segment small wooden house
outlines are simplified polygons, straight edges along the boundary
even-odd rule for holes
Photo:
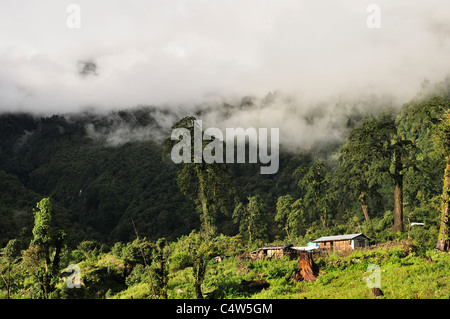
[[[294,259],[297,255],[297,250],[293,249],[293,245],[280,245],[278,246],[266,246],[250,252],[250,258],[253,260],[258,260],[266,258],[281,258],[284,256],[288,256]]]
[[[319,238],[313,241],[319,244],[321,249],[331,249],[345,251],[354,250],[359,247],[367,247],[369,244],[369,238],[365,236],[365,235],[361,233],[351,234],[332,236],[328,236]]]

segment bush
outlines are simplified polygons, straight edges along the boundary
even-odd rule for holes
[[[172,255],[170,259],[170,269],[175,271],[179,270],[184,269],[191,266],[192,264],[192,256],[190,255],[186,252],[177,252]]]
[[[144,266],[140,264],[137,264],[133,269],[130,274],[126,277],[125,282],[127,286],[132,286],[139,283],[144,282],[148,282],[148,277]]]
[[[231,273],[227,273],[226,275],[220,276],[216,276],[210,280],[209,279],[208,285],[211,285],[214,289],[210,297],[217,299],[221,299],[241,297],[248,296],[249,294],[241,291],[240,283],[242,279]]]

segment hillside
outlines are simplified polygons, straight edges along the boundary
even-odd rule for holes
[[[440,96],[420,95],[398,111],[390,109],[381,112],[349,116],[345,125],[349,133],[344,140],[293,152],[281,147],[279,172],[269,175],[260,175],[259,164],[175,164],[164,159],[169,130],[158,122],[155,109],[143,107],[101,115],[89,113],[38,117],[27,114],[1,114],[0,119],[0,242],[4,253],[0,263],[2,276],[11,271],[15,282],[10,286],[5,280],[0,284],[4,292],[8,285],[14,298],[143,298],[150,296],[162,298],[230,298],[360,298],[371,298],[361,279],[369,264],[380,265],[390,286],[384,289],[386,298],[447,298],[450,289],[445,282],[448,271],[448,257],[432,251],[436,246],[448,251],[448,192],[450,164],[448,157],[450,126],[447,118],[450,102],[445,89]],[[408,240],[408,249],[357,251],[348,256],[328,255],[315,261],[324,272],[315,283],[291,283],[288,278],[296,269],[298,261],[242,261],[240,256],[266,243],[303,245],[321,236],[364,232],[372,245]],[[259,277],[270,279],[270,288],[261,292],[241,293],[238,282]],[[64,283],[66,265],[77,265],[81,270],[82,290],[71,290]],[[165,114],[191,130],[192,117],[179,118],[173,114]],[[211,258],[222,255],[233,256],[221,264],[215,264]],[[421,282],[411,282],[407,279],[420,274]],[[411,227],[411,222],[420,222],[422,226]],[[26,267],[9,268],[14,264]],[[153,282],[149,287],[149,272]]]
[[[447,299],[450,292],[450,1],[344,1],[327,0],[317,1],[98,1],[59,1],[0,1],[0,250],[0,301],[11,299],[54,299],[66,309],[73,309],[72,299],[110,299],[92,303],[104,315],[107,309],[116,316],[113,299],[136,299],[117,306],[129,312],[138,302],[155,313],[160,306],[163,313],[212,315],[228,305],[228,314],[246,311],[262,315],[267,304],[277,318],[329,309],[335,317],[337,308],[300,304],[305,299]],[[15,300],[4,302],[15,311],[25,309],[46,314],[55,313],[54,302],[41,301],[28,308]],[[251,299],[300,299],[294,306],[269,300],[253,308]],[[382,281],[375,287],[368,287],[371,274]],[[396,307],[404,317],[406,308],[415,311],[418,305]],[[345,315],[355,305],[341,301]]]
[[[150,107],[141,107],[102,115],[86,113],[39,117],[26,114],[1,114],[0,119],[0,170],[6,177],[2,186],[2,211],[5,216],[12,216],[20,211],[29,218],[1,230],[17,236],[22,232],[30,236],[33,203],[23,198],[32,198],[36,204],[38,197],[50,196],[57,206],[55,223],[70,233],[73,243],[92,239],[111,244],[118,241],[130,241],[134,235],[130,219],[134,218],[142,235],[154,239],[165,237],[173,240],[200,226],[194,203],[181,192],[177,182],[177,171],[180,167],[168,161],[162,161],[163,138],[169,136],[168,129],[159,125],[161,113]],[[264,198],[268,222],[274,219],[278,197],[289,194],[296,198],[304,196],[306,190],[299,187],[301,178],[316,159],[323,161],[329,171],[341,180],[329,181],[330,190],[339,198],[339,202],[330,203],[329,221],[332,225],[347,224],[349,219],[360,220],[364,219],[358,203],[353,200],[351,192],[340,190],[336,193],[339,183],[346,183],[345,176],[339,177],[334,172],[339,165],[337,158],[342,142],[324,147],[320,145],[294,153],[281,148],[279,172],[272,175],[260,175],[258,164],[242,164],[226,165],[241,202],[246,202],[248,197],[257,195]],[[393,211],[392,185],[385,179],[367,191],[366,201],[373,218],[383,219],[386,212]],[[405,198],[411,197],[413,205],[405,206],[406,210],[417,211],[418,199],[412,192],[427,185],[427,203],[435,195],[439,194],[442,186],[439,177],[444,169],[440,163],[429,171],[432,185],[425,181],[405,186]],[[238,232],[238,226],[232,220],[232,215],[218,214],[219,233],[234,235]],[[346,123],[348,131],[374,115],[355,114],[349,116]],[[272,226],[266,239],[270,241],[283,235],[280,229]],[[311,225],[319,221],[318,216],[311,211],[305,217]],[[390,111],[387,116],[393,118],[407,114],[408,103],[401,113]],[[437,226],[438,216],[419,216]],[[19,202],[12,200],[18,192],[25,194]],[[407,119],[400,128],[410,130],[409,124]],[[4,245],[11,237],[3,235],[1,239]],[[177,119],[176,114],[166,113],[167,118]],[[305,234],[308,225],[301,232]],[[423,178],[416,174],[413,178]]]
[[[73,122],[61,116],[56,116],[49,118],[35,118],[29,115],[3,114],[0,119],[0,138],[1,144],[0,169],[11,181],[14,185],[2,185],[2,206],[5,216],[13,215],[13,211],[22,210],[27,212],[28,220],[26,224],[20,223],[14,226],[15,235],[26,226],[29,232],[32,221],[31,209],[35,205],[22,199],[16,202],[5,197],[17,195],[16,188],[21,188],[21,193],[26,192],[28,197],[32,196],[35,204],[39,196],[49,196],[64,209],[63,217],[56,219],[56,223],[72,231],[75,243],[88,238],[108,242],[113,242],[130,239],[133,235],[130,218],[136,219],[142,235],[155,239],[164,236],[173,239],[198,227],[198,219],[193,212],[193,206],[178,190],[175,165],[162,162],[161,145],[150,140],[126,143],[122,145],[112,146],[87,136],[85,126],[96,118],[81,119]],[[275,184],[269,177],[262,184],[257,182],[256,165],[254,170],[250,168],[237,168],[234,172],[238,177],[238,183],[247,177],[253,182],[242,182],[243,191],[256,191],[265,192]],[[295,162],[294,156],[282,160],[282,166],[292,170],[291,160]],[[286,179],[282,172],[277,178]],[[2,236],[2,243],[6,240],[9,236]],[[224,225],[224,231],[229,228],[234,226]],[[2,231],[6,229],[13,231],[10,227],[2,227]]]
[[[383,295],[377,298],[386,299],[448,299],[450,295],[450,288],[448,277],[450,270],[449,256],[433,252],[428,252],[422,255],[414,251],[414,247],[405,243],[397,242],[386,246],[353,252],[349,254],[335,253],[312,257],[322,270],[316,282],[308,282],[304,281],[296,282],[290,279],[291,275],[298,269],[298,260],[279,259],[250,262],[234,257],[226,259],[221,263],[212,263],[203,286],[205,292],[215,298],[260,299],[376,299],[365,279],[374,273],[368,270],[368,265],[377,265],[380,270],[380,284]],[[176,272],[169,278],[169,297],[176,299],[191,299],[195,296],[190,284],[192,277],[191,272]],[[116,298],[140,298],[149,294],[148,284],[134,285],[111,297]],[[264,280],[271,285],[263,290],[247,291],[242,288],[241,281]]]
[[[168,161],[162,162],[162,140],[153,135],[170,134],[155,124],[153,108],[138,108],[105,115],[89,114],[63,115],[48,117],[38,117],[26,114],[1,114],[0,119],[0,171],[14,181],[14,187],[3,185],[2,190],[3,197],[16,196],[15,188],[20,188],[33,198],[34,203],[4,199],[2,206],[5,216],[12,216],[15,211],[23,211],[28,217],[27,223],[19,223],[10,228],[2,228],[17,236],[25,226],[30,236],[31,211],[39,196],[49,196],[60,206],[56,212],[62,215],[55,218],[55,223],[69,232],[74,243],[90,239],[111,243],[131,240],[134,235],[130,219],[134,218],[142,235],[154,239],[164,237],[174,239],[200,226],[191,201],[181,194],[176,179],[178,167]],[[292,174],[298,166],[306,166],[312,161],[313,153],[304,151],[300,155],[285,151],[280,154],[280,169],[276,175],[259,175],[259,165],[253,164],[229,165],[227,169],[231,175],[241,200],[245,201],[248,195],[260,195],[265,197],[273,215],[277,197],[288,192],[298,193],[296,179]],[[123,143],[116,142],[113,135],[123,127],[132,132],[147,132],[146,138],[130,139]],[[236,233],[237,229],[230,216],[221,215],[219,232],[231,235]],[[4,245],[11,236],[1,236]],[[271,238],[278,234],[275,228]]]

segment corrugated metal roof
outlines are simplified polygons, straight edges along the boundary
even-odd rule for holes
[[[308,251],[319,249],[319,247],[317,246],[301,246],[297,247],[290,247],[295,250]]]
[[[330,241],[341,240],[349,240],[357,237],[362,235],[363,236],[367,238],[366,236],[361,233],[356,233],[358,234],[347,234],[343,235],[329,236],[321,237],[313,241],[316,242]]]
[[[292,244],[288,244],[286,245],[270,246],[266,246],[259,249],[267,250],[270,249],[268,250],[275,249],[281,249],[288,248],[293,246]]]
[[[252,253],[250,254],[258,252],[262,250],[275,250],[288,248],[294,246],[291,244],[287,244],[289,245],[270,246],[267,246],[259,248],[249,253]]]

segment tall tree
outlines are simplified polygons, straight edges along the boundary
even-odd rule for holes
[[[253,196],[249,196],[247,205],[240,203],[237,205],[233,213],[233,218],[234,222],[239,224],[239,230],[241,235],[248,240],[248,244],[250,245],[259,240],[267,240],[267,230],[268,228],[266,219],[267,211],[267,206],[261,199],[258,195]]]
[[[141,254],[141,256],[143,260],[145,269],[146,269],[152,291],[154,297],[156,297],[156,292],[151,275],[148,268],[147,259],[145,252],[145,250],[141,243],[138,231],[135,224],[133,219],[131,219],[136,237],[136,240],[135,240]],[[134,245],[129,245],[130,248],[134,247],[132,246]],[[150,251],[153,253],[153,250]]]
[[[33,238],[28,249],[24,253],[24,263],[37,280],[41,289],[42,297],[47,299],[52,291],[53,291],[58,280],[60,257],[66,235],[61,231],[55,232],[52,227],[51,219],[52,213],[52,204],[49,198],[43,198],[37,205],[34,211],[35,221],[32,232]]]
[[[441,211],[440,226],[436,249],[442,251],[450,251],[450,220],[449,208],[450,206],[450,102],[446,100],[445,109],[441,123],[437,126],[436,135],[438,143],[443,153],[445,160],[445,168],[443,178],[443,186],[441,198]]]
[[[15,262],[16,262],[20,255],[20,247],[19,242],[17,239],[13,239],[8,242],[8,243],[5,248],[4,255],[7,265],[7,278],[4,278],[3,274],[0,271],[0,274],[6,286],[7,290],[7,299],[10,299],[11,293],[11,265]]]
[[[154,264],[153,271],[155,278],[156,288],[161,299],[166,299],[168,298],[167,292],[167,288],[169,277],[169,267],[170,247],[167,243],[167,240],[164,238],[159,238],[156,244],[156,248],[153,254],[153,260]]]
[[[163,158],[175,150],[182,150],[173,148],[178,144],[183,143],[183,157],[185,160],[179,170],[177,179],[179,187],[183,194],[189,198],[195,203],[201,219],[203,231],[211,236],[216,232],[215,217],[220,212],[226,214],[230,213],[235,203],[236,194],[229,175],[227,168],[223,163],[218,162],[207,163],[203,160],[199,161],[196,159],[199,153],[202,153],[208,143],[202,140],[200,147],[196,144],[196,135],[203,134],[201,128],[199,128],[195,117],[189,116],[183,118],[173,125],[172,130],[181,129],[185,129],[189,132],[188,137],[183,136],[183,138],[167,139],[165,149],[163,154]],[[184,140],[187,138],[191,139],[188,141]]]
[[[311,216],[316,215],[313,213],[318,213],[323,229],[327,228],[327,214],[329,213],[330,201],[329,189],[330,187],[330,177],[327,166],[320,160],[318,159],[314,161],[300,180],[298,186],[305,191],[305,194],[303,200],[305,207],[312,211]],[[296,170],[295,174],[298,174],[305,169],[302,167]]]
[[[191,267],[193,272],[195,294],[197,299],[203,299],[202,287],[207,271],[207,267],[210,260],[216,253],[216,247],[213,241],[209,237],[205,237],[205,234],[194,230],[190,234],[186,239],[187,247],[181,252],[176,253],[172,256],[171,265],[177,270]]]
[[[360,200],[362,199],[361,195],[365,194],[364,190],[376,184],[381,185],[384,181],[385,175],[392,181],[394,189],[394,233],[402,232],[403,228],[402,224],[403,216],[403,192],[404,174],[409,168],[413,166],[414,162],[410,155],[411,151],[414,146],[410,140],[398,133],[394,117],[390,114],[382,115],[375,119],[368,120],[352,131],[351,137],[357,147],[349,153],[357,156],[350,165],[356,169],[354,172],[361,175],[368,184],[358,183],[361,191],[359,195]],[[362,154],[356,155],[357,151]]]
[[[299,228],[301,223],[304,222],[302,202],[302,199],[300,198],[294,201],[291,195],[285,195],[278,198],[276,206],[276,211],[275,220],[282,228],[285,231],[288,238]]]
[[[345,144],[341,147],[339,160],[340,164],[336,171],[335,178],[337,185],[353,198],[359,201],[366,221],[370,221],[370,216],[367,201],[367,195],[371,188],[369,172],[369,168],[371,164],[371,154],[365,149],[367,145],[361,140],[360,131],[358,130],[353,130],[350,134]]]
[[[413,165],[413,162],[409,156],[409,154],[413,146],[412,142],[408,140],[404,140],[400,137],[395,138],[387,149],[391,151],[393,161],[392,165],[393,169],[388,171],[390,176],[394,182],[394,233],[403,231],[403,195],[404,175],[407,169]]]
[[[420,159],[425,167],[423,177],[420,181],[426,180],[427,183],[422,186],[423,192],[427,192],[431,197],[434,186],[433,183],[429,181],[430,177],[441,176],[442,188],[440,199],[441,201],[440,223],[436,249],[442,251],[448,251],[450,247],[449,232],[450,176],[450,99],[437,96],[425,101],[404,106],[402,110],[400,126],[402,127],[402,131],[410,135],[410,138],[415,141],[421,150]],[[443,174],[435,170],[443,170]]]

